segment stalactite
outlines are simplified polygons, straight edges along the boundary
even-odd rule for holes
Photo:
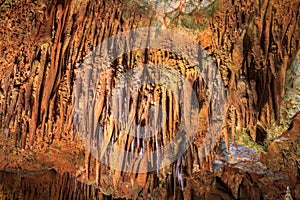
[[[138,125],[139,124],[143,121],[146,116],[147,116],[149,115],[144,115],[145,109],[146,108],[144,108],[147,103],[147,99],[144,97],[146,94],[145,92],[146,86],[143,86],[139,95],[140,99],[139,104],[138,102],[137,116],[138,120],[137,118]],[[147,109],[147,106],[146,107]]]
[[[273,107],[273,103],[272,103],[271,99],[268,100],[270,101],[265,105],[266,107],[266,127],[271,127],[272,117],[272,111],[271,111]],[[272,98],[271,96],[270,94],[270,98],[271,98]],[[271,90],[270,93],[271,95]],[[270,91],[270,88],[269,89]]]
[[[267,5],[270,3],[267,3],[265,13],[265,14],[261,16],[264,17],[262,25],[264,26],[263,29],[265,30],[260,30],[260,34],[261,33],[263,34],[263,38],[262,36],[261,39],[264,45],[263,47],[264,55],[267,55],[269,50],[270,43],[270,39],[271,23],[271,15],[272,9],[270,5]]]
[[[126,131],[127,133],[130,128],[131,124],[133,124],[135,120],[137,109],[138,101],[138,97],[139,91],[134,91],[133,95],[132,96],[132,103],[130,107],[130,110],[128,118],[128,123],[126,125]]]
[[[24,87],[25,89],[25,114],[29,115],[28,114],[29,111],[30,113],[31,98],[32,90],[33,78],[32,76],[30,77],[29,78],[28,84],[27,82]],[[37,72],[33,71],[30,73],[34,74]]]
[[[233,141],[235,141],[236,129],[236,110],[234,106],[230,106],[230,115],[231,121],[230,119],[231,129],[231,136]],[[227,144],[226,146],[230,145],[229,144],[227,140]]]
[[[174,96],[172,108],[173,108],[173,137],[176,133],[177,134],[178,122],[179,124],[180,118],[179,120],[180,114],[179,106],[180,104],[180,99],[179,92],[178,90],[174,90],[173,92],[173,96]]]
[[[100,149],[96,150],[99,152],[98,156],[98,160],[103,160],[106,152],[107,152],[107,149],[113,135],[114,127],[115,126],[114,121],[112,115],[109,115],[111,116],[104,118],[107,119],[105,122],[106,125],[103,131],[104,131],[104,134],[105,140],[101,141],[101,144]],[[107,161],[106,163],[108,163]]]
[[[88,148],[85,152],[85,171],[86,169],[85,173],[86,179],[89,180],[90,178],[90,168],[91,154]]]
[[[26,138],[28,130],[27,131],[28,127],[28,122],[23,119],[22,128],[21,143],[21,148],[24,149],[25,149],[26,142]]]
[[[243,127],[242,116],[242,112],[240,107],[236,108],[237,123],[236,130],[240,132],[241,131]]]
[[[229,150],[229,138],[228,129],[225,125],[225,128],[223,128],[223,131],[225,143],[227,153]]]
[[[190,147],[187,151],[186,155],[187,159],[186,159],[187,161],[185,165],[186,165],[187,171],[186,169],[187,173],[187,176],[191,177],[192,175],[193,159],[192,151],[191,148],[193,147]]]
[[[214,167],[215,155],[215,151],[211,151],[210,155],[211,153],[211,161],[210,165],[211,165],[210,171],[213,172]]]
[[[72,130],[72,123],[73,117],[72,106],[70,106],[67,108],[66,115],[66,123],[64,127],[64,131],[67,136]],[[74,140],[73,136],[71,136],[73,141],[74,141]]]
[[[35,37],[37,43],[45,39],[45,43],[36,45],[37,49],[32,54],[31,61],[23,61],[32,68],[28,79],[21,76],[23,64],[14,64],[5,81],[1,81],[0,111],[0,118],[8,129],[7,135],[14,131],[16,135],[16,142],[21,139],[21,146],[25,149],[28,130],[30,132],[29,145],[39,143],[52,142],[46,138],[52,138],[54,132],[54,138],[58,138],[60,134],[66,135],[63,141],[68,141],[72,125],[76,126],[81,121],[88,126],[82,125],[72,134],[81,134],[91,141],[97,138],[99,145],[102,135],[97,128],[104,127],[104,136],[112,146],[116,145],[133,153],[143,153],[153,151],[166,145],[177,133],[178,127],[182,120],[189,126],[192,112],[191,107],[190,93],[179,84],[174,92],[155,84],[154,98],[152,89],[145,97],[144,88],[131,96],[130,88],[121,88],[113,105],[118,105],[117,111],[112,112],[111,98],[114,87],[118,82],[114,64],[109,63],[107,74],[97,74],[97,70],[90,66],[83,74],[77,74],[80,64],[88,53],[104,40],[114,34],[140,26],[139,21],[143,17],[132,12],[129,19],[124,20],[120,2],[94,2],[77,4],[71,1],[63,2],[55,1],[52,6],[50,1],[46,10],[41,12],[41,17]],[[288,12],[282,12],[275,8],[272,1],[258,2],[261,7],[257,10],[247,2],[233,2],[234,7],[228,8],[226,12],[220,11],[210,18],[212,32],[213,44],[207,48],[217,59],[218,68],[222,71],[222,77],[229,79],[227,94],[231,106],[224,136],[228,150],[229,129],[233,140],[242,128],[249,128],[251,137],[255,138],[256,123],[260,113],[261,120],[270,127],[274,112],[278,120],[280,105],[284,93],[285,75],[286,69],[289,65],[295,43],[298,15],[297,6],[292,6]],[[179,55],[159,49],[149,50],[151,59],[142,62],[154,64],[158,68],[160,63],[173,68],[190,81],[192,86],[195,81],[190,73],[195,73],[188,70],[188,62]],[[199,161],[191,160],[190,154],[185,164],[179,162],[178,173],[184,167],[189,167],[197,163],[209,167],[211,171],[214,155],[209,148],[201,150],[201,138],[206,136],[208,127],[203,126],[197,135],[197,147],[193,152],[193,157],[197,155]],[[148,185],[145,193],[154,192],[157,182],[153,173],[138,175],[135,180],[140,186]],[[137,66],[136,62],[136,54],[140,53],[143,57],[146,52],[142,50],[137,52],[131,52],[123,56],[120,64],[125,65],[121,75]],[[96,181],[99,186],[102,179],[101,173],[107,174],[109,169],[102,166],[96,161]],[[92,178],[92,167],[90,153],[86,151],[86,178]],[[145,135],[156,135],[152,140],[142,138],[135,122],[143,126],[145,122]],[[124,181],[127,175],[123,175],[119,170],[113,176],[113,182],[117,189],[118,182]],[[98,158],[108,157],[109,144],[101,144]],[[72,91],[73,79],[78,80],[82,79],[84,83],[79,91]],[[160,104],[162,109],[155,109],[154,120],[150,120],[150,108],[151,104],[158,107]],[[179,177],[174,177],[177,185],[184,186],[184,173]],[[278,13],[284,13],[285,17],[291,19],[273,22]],[[208,119],[202,115],[208,116],[210,112],[203,112],[199,115],[200,121],[209,124]],[[71,111],[78,108],[82,109],[84,117],[80,118]],[[85,99],[77,99],[70,105],[70,97],[72,93],[79,97],[88,97]],[[89,90],[96,85],[92,80],[100,78],[97,90]],[[132,166],[128,166],[139,172],[138,159]],[[133,39],[129,37],[124,45],[129,49]],[[243,21],[239,11],[249,8],[245,15]],[[158,165],[154,159],[160,155],[148,159],[153,166]],[[129,155],[119,155],[119,159],[127,159]],[[231,53],[234,59],[230,63],[227,58]],[[211,105],[204,103],[202,107],[208,110]],[[42,142],[39,135],[48,135]],[[85,191],[80,197],[88,196],[89,191]],[[256,81],[257,85],[249,85],[249,81]],[[204,165],[201,159],[205,157],[208,163]],[[120,127],[125,128],[125,133],[120,133]],[[243,81],[240,74],[244,74],[247,78]],[[205,97],[200,96],[200,100],[206,101]],[[129,133],[138,137],[125,136]],[[274,52],[270,52],[269,48],[274,48]],[[125,95],[129,97],[123,102]],[[113,42],[112,48],[117,48]],[[156,127],[152,131],[149,127]],[[196,85],[202,90],[202,86]],[[93,142],[92,147],[97,146]],[[88,190],[87,186],[82,190]]]
[[[144,112],[145,120],[145,137],[149,137],[151,131],[150,124],[150,116],[149,112],[150,110],[151,104],[150,100],[151,102],[152,95],[150,95],[148,94],[147,102],[146,103],[146,107]],[[145,145],[145,149],[148,151],[146,152],[150,151],[149,146],[150,140],[147,140]]]
[[[56,33],[58,33],[55,37],[51,54],[51,66],[47,75],[45,78],[46,84],[43,89],[43,96],[41,100],[41,111],[42,115],[46,114],[47,113],[50,97],[51,94],[55,84],[55,82],[57,79],[57,75],[59,72],[59,60],[60,56],[59,55],[61,51],[61,45],[62,45],[59,41],[61,37],[62,21],[63,13],[61,5],[56,9],[58,9],[56,15],[57,20],[56,22],[58,25]]]
[[[168,124],[169,136],[169,140],[173,139],[174,132],[173,121],[174,114],[173,111],[173,94],[171,90],[166,91],[168,92],[168,98],[169,102],[168,109]]]
[[[167,91],[165,87],[162,87],[162,95],[161,99],[162,98],[161,102],[162,106],[162,133],[163,143],[164,145],[168,144],[169,138],[168,140],[167,131],[167,117],[168,113],[166,112],[168,112],[167,107]]]
[[[184,85],[184,90],[183,88],[184,92],[184,112],[183,110],[184,120],[185,126],[189,128],[191,125],[191,115],[190,117],[191,111],[192,89],[188,84],[190,83],[188,83]]]
[[[157,133],[159,130],[159,126],[158,126],[160,123],[159,118],[160,114],[159,112],[160,110],[158,106],[160,105],[160,102],[161,90],[159,86],[156,86],[155,90],[154,88],[154,103],[155,107],[154,112],[154,128],[155,134],[157,138]]]
[[[54,127],[53,128],[54,123],[54,115],[53,117],[54,113],[55,99],[55,98],[51,100],[49,104],[50,104],[49,107],[50,113],[49,111],[48,122],[48,126],[47,124],[48,130],[48,134],[49,134],[53,133],[54,129],[53,131]]]
[[[58,129],[59,135],[58,137],[61,138],[62,136],[63,131],[63,127],[65,123],[64,119],[65,111],[65,103],[63,102],[63,98],[64,97],[60,96],[60,101],[59,99],[60,103],[59,101],[60,106],[59,121]],[[90,113],[92,113],[91,111]]]
[[[120,179],[122,179],[121,175],[124,168],[122,168],[127,166],[123,166],[124,159],[126,158],[126,152],[122,153],[117,155],[116,153],[120,153],[117,151],[115,152],[113,152],[113,156],[112,159],[114,160],[110,160],[111,164],[113,164],[115,167],[113,177],[113,184],[115,188],[118,188],[118,186]],[[118,136],[118,142],[115,143],[114,145],[115,145],[120,149],[125,149],[128,137],[128,133],[127,135],[124,131],[121,131]],[[121,160],[121,164],[120,162]]]
[[[15,146],[18,147],[18,145],[17,144],[21,137],[21,122],[24,115],[24,112],[23,112],[25,101],[24,103],[25,90],[22,88],[19,93],[17,102],[16,106],[17,106],[16,110],[16,114],[15,131]],[[1,121],[1,117],[0,119]]]
[[[8,132],[9,132],[11,128],[10,124],[12,123],[15,116],[15,108],[17,101],[18,94],[16,89],[11,87],[11,91],[8,93],[7,112],[6,127]],[[10,133],[6,134],[9,135],[9,134]]]
[[[94,128],[93,132],[95,132],[97,127],[96,124],[98,124],[98,121],[102,112],[103,112],[105,98],[106,94],[105,95],[106,83],[106,75],[103,75],[100,80],[100,88],[95,96],[97,99],[97,97],[99,98],[96,102],[94,106],[94,118],[93,116],[94,122]]]
[[[34,65],[39,65],[38,80],[37,80],[35,93],[34,104],[32,110],[30,123],[30,127],[29,144],[32,146],[34,142],[34,139],[38,121],[40,102],[41,99],[39,91],[41,91],[42,87],[42,83],[44,79],[44,74],[46,66],[46,62],[45,62],[48,55],[47,56],[49,46],[50,45],[46,43],[42,48],[41,53],[42,54],[41,63],[37,62],[34,63]],[[37,66],[33,66],[33,68],[37,68]]]

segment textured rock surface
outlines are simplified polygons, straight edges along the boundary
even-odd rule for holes
[[[270,145],[268,149],[268,154],[262,158],[263,162],[267,165],[268,169],[274,172],[274,174],[281,174],[281,176],[285,178],[284,182],[288,183],[290,187],[294,189],[293,195],[294,193],[296,199],[300,198],[299,189],[298,191],[299,185],[299,180],[300,158],[299,150],[300,146],[300,115],[298,112],[294,117],[290,126],[289,130],[288,130],[274,140]]]
[[[191,33],[196,41],[212,56],[221,73],[227,92],[227,111],[223,134],[227,149],[231,146],[230,137],[233,141],[243,134],[250,136],[248,140],[264,142],[263,130],[270,129],[275,122],[279,127],[282,119],[297,112],[299,95],[298,82],[299,72],[297,64],[292,65],[299,47],[299,8],[300,2],[296,0],[272,1],[237,0],[228,1],[222,0],[214,1],[208,6],[201,6],[201,1],[176,1],[172,4],[159,2],[158,7],[147,7],[139,1],[105,1],[58,0],[46,1],[13,1],[0,1],[0,126],[0,168],[24,171],[34,171],[44,169],[56,169],[60,174],[69,173],[82,182],[83,191],[77,194],[79,199],[95,194],[91,188],[95,188],[104,194],[116,197],[131,198],[163,197],[217,199],[260,199],[263,195],[267,199],[281,198],[287,185],[291,186],[293,195],[299,199],[299,178],[298,139],[299,127],[297,115],[290,130],[270,144],[265,162],[271,175],[258,175],[226,167],[216,174],[207,175],[207,171],[212,171],[216,152],[199,152],[204,137],[207,132],[211,109],[209,101],[205,95],[206,90],[200,77],[194,81],[198,96],[203,104],[199,117],[203,126],[187,153],[171,166],[158,172],[139,174],[121,173],[97,162],[83,146],[78,133],[74,128],[72,96],[77,91],[73,91],[74,74],[88,53],[99,45],[104,39],[120,32],[138,27],[159,26]],[[121,73],[136,66],[141,55],[152,54],[147,61],[157,64],[168,60],[170,65],[189,78],[189,73],[187,69],[191,67],[185,58],[156,49],[152,51],[136,51],[122,56],[119,61],[126,67],[112,66],[113,72],[102,77],[100,92],[103,102],[99,101],[99,106],[96,115],[116,134],[113,140],[122,134],[109,122],[110,116],[103,111],[109,107],[106,100],[117,78],[117,73]],[[167,91],[157,88],[150,91],[149,100],[160,102],[172,112],[168,112],[168,126],[164,128],[163,136],[175,134],[176,120],[180,114],[171,102],[172,98]],[[62,184],[66,194],[75,188],[67,178],[58,178],[59,182],[52,187],[58,189]],[[29,185],[41,192],[41,196],[45,195],[37,185],[48,187],[46,183],[37,180],[37,184]],[[134,114],[143,111],[143,103],[136,97],[136,102],[140,110],[131,109]],[[283,97],[288,111],[282,118],[280,114]],[[0,181],[16,180],[3,172]],[[7,186],[0,195],[20,195],[8,191]],[[124,148],[131,138],[120,141],[120,146]],[[29,191],[26,184],[21,182],[21,191]],[[44,173],[51,183],[52,172]],[[152,143],[152,149],[162,144]],[[267,188],[272,185],[271,193]],[[196,169],[192,177],[192,168]],[[196,191],[194,185],[200,186]],[[261,130],[258,136],[256,130]],[[32,192],[26,195],[36,195]]]
[[[300,109],[300,59],[300,52],[298,51],[297,57],[287,72],[286,85],[286,91],[284,99],[283,107],[282,111],[284,115],[285,115],[287,119],[290,119],[296,115],[296,114]]]

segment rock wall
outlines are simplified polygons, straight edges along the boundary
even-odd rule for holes
[[[294,59],[299,46],[299,1],[235,1],[216,1],[208,7],[201,7],[187,14],[182,14],[184,10],[180,3],[174,12],[170,11],[160,16],[130,1],[64,1],[55,0],[46,2],[26,1],[5,1],[1,6],[1,31],[0,51],[3,56],[0,61],[0,120],[1,134],[5,136],[7,141],[14,141],[15,147],[31,151],[41,151],[54,144],[68,144],[80,139],[78,130],[74,129],[74,106],[72,100],[74,82],[77,77],[75,75],[86,55],[108,37],[133,28],[158,25],[191,32],[190,27],[197,27],[193,34],[203,48],[215,59],[215,63],[220,71],[227,91],[226,118],[223,131],[223,138],[228,142],[230,137],[235,138],[244,128],[255,141],[258,120],[264,128],[270,127],[273,119],[280,124],[280,107],[285,93],[286,71]],[[198,117],[207,125],[198,131],[195,142],[183,157],[178,160],[170,169],[164,169],[160,172],[142,173],[137,175],[122,173],[102,165],[92,157],[89,151],[85,151],[85,170],[84,181],[95,181],[103,193],[119,196],[129,195],[135,197],[143,191],[145,196],[161,185],[169,187],[180,187],[181,175],[189,176],[194,166],[199,166],[203,170],[211,170],[215,152],[199,152],[206,132],[211,107],[209,99],[205,96],[206,89],[202,77],[190,80],[202,105]],[[107,101],[118,74],[134,67],[141,57],[147,57],[141,62],[151,62],[157,65],[168,59],[171,66],[179,71],[187,78],[191,78],[187,72],[189,65],[185,59],[161,50],[154,49],[148,52],[142,51],[132,52],[119,58],[119,63],[113,63],[111,73],[104,76],[99,88],[102,99],[95,111],[96,120],[107,124],[110,141],[115,142],[121,134],[110,119]],[[175,133],[176,121],[182,114],[172,102],[173,97],[164,87],[145,88],[132,99],[131,112],[134,119],[145,108],[140,100],[141,92],[148,92],[147,101],[158,101],[167,112],[167,116],[161,117],[168,125],[162,129],[161,141],[147,142],[149,149],[154,149],[170,140]],[[130,149],[133,138],[126,138],[120,141],[120,147]],[[122,189],[130,186],[138,193],[126,194]],[[108,181],[107,188],[103,187],[104,181]],[[138,152],[139,148],[137,145],[132,151]],[[121,63],[125,68],[117,67]],[[142,123],[147,123],[147,117]],[[93,129],[92,125],[87,128]]]

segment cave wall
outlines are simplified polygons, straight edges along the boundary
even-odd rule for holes
[[[270,128],[275,121],[278,125],[282,123],[280,113],[280,109],[285,92],[286,75],[286,71],[295,58],[296,53],[299,48],[299,1],[231,1],[225,3],[224,9],[220,9],[220,13],[216,14],[210,21],[212,43],[208,45],[209,50],[214,56],[223,76],[224,83],[228,88],[228,120],[227,127],[233,136],[243,128],[247,128],[247,130],[254,140],[256,139],[256,128],[258,120],[265,129]]]
[[[0,91],[0,120],[1,134],[10,140],[14,140],[16,148],[39,150],[47,147],[56,141],[71,143],[78,135],[74,129],[72,100],[74,76],[74,71],[78,68],[89,51],[98,46],[104,39],[120,32],[132,29],[137,27],[150,26],[155,15],[148,19],[149,13],[142,12],[140,7],[133,5],[128,13],[127,1],[64,1],[54,0],[47,2],[25,1],[4,2],[1,6],[1,20],[7,22],[1,24],[1,33],[2,39],[0,45],[1,56]],[[264,128],[270,127],[273,121],[280,125],[280,108],[285,92],[285,83],[286,71],[294,59],[299,46],[299,1],[220,1],[217,4],[218,9],[204,19],[200,11],[194,13],[195,24],[202,23],[208,27],[204,32],[210,37],[205,37],[199,32],[194,33],[201,46],[213,57],[222,75],[227,94],[227,112],[225,126],[223,133],[226,140],[233,138],[244,129],[255,141],[258,120]],[[85,165],[87,179],[96,178],[99,184],[104,178],[100,176],[100,170],[104,174],[108,173],[109,169],[99,163],[86,151]],[[197,143],[188,152],[185,156],[189,167],[183,167],[184,171],[191,171],[191,166],[195,163],[208,170],[212,168],[213,153],[205,155],[206,159],[202,162],[196,161]],[[139,186],[145,185],[149,188],[157,187],[159,180],[152,174],[139,174],[135,179]],[[126,62],[126,66],[130,68],[136,60],[136,53],[132,52],[121,62]],[[165,90],[158,98],[162,101],[170,101],[171,96],[164,100],[168,95]],[[112,184],[116,186],[120,176],[120,172],[116,172]],[[128,182],[132,174],[122,176]],[[210,108],[206,107],[203,112],[207,114]],[[184,62],[184,59],[176,58],[177,62]],[[175,164],[171,170],[174,174],[176,170]],[[110,74],[107,79],[112,78],[114,74]],[[156,56],[158,60],[163,58]],[[199,86],[202,82],[198,80]],[[173,24],[163,24],[169,26]]]

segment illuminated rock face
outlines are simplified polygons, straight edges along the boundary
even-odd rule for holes
[[[287,72],[286,83],[286,92],[284,97],[284,101],[282,111],[282,113],[286,115],[285,118],[290,119],[295,116],[300,109],[300,89],[299,91],[300,85],[300,61],[299,59],[300,55],[300,51],[298,51],[297,57]]]
[[[211,126],[212,104],[209,88],[204,76],[199,73],[185,56],[159,49],[133,51],[120,57],[114,62],[109,64],[113,70],[100,77],[98,88],[94,91],[89,90],[90,85],[85,85],[84,90],[77,91],[74,82],[80,78],[91,79],[93,74],[85,73],[81,77],[78,73],[86,55],[106,39],[120,32],[140,27],[161,26],[191,33],[193,37],[212,58],[220,71],[227,93],[225,122],[221,134],[228,150],[230,146],[230,138],[234,140],[244,133],[251,136],[253,140],[263,142],[261,135],[257,136],[258,128],[265,138],[264,129],[270,129],[275,120],[279,126],[281,119],[280,113],[283,97],[288,111],[286,117],[290,117],[298,111],[298,68],[294,66],[287,72],[299,48],[299,15],[297,11],[300,2],[294,1],[212,1],[202,1],[203,6],[199,7],[200,1],[186,1],[181,7],[181,0],[170,3],[159,2],[159,8],[167,10],[162,13],[152,7],[148,8],[133,1],[61,1],[55,0],[50,2],[6,1],[1,5],[0,46],[0,93],[0,145],[4,150],[0,152],[0,168],[18,169],[27,171],[54,168],[60,173],[69,172],[83,182],[94,185],[104,194],[119,197],[137,198],[157,194],[180,197],[197,196],[206,198],[222,196],[218,188],[226,188],[228,197],[241,198],[251,191],[253,198],[261,194],[255,189],[249,189],[249,184],[253,184],[252,180],[244,177],[236,185],[242,192],[238,194],[231,181],[211,177],[212,194],[203,194],[191,188],[190,177],[196,173],[203,173],[213,170],[216,151],[202,148]],[[193,144],[174,164],[154,172],[134,174],[110,168],[97,161],[81,140],[80,134],[86,131],[76,129],[76,120],[84,120],[90,123],[85,128],[94,131],[94,124],[99,123],[106,128],[106,136],[110,142],[106,147],[113,143],[139,155],[141,143],[152,150],[162,146],[176,136],[180,118],[186,119],[190,112],[181,112],[176,103],[176,94],[179,103],[189,98],[157,85],[146,84],[126,105],[121,105],[114,113],[122,113],[120,109],[127,106],[131,118],[135,123],[143,126],[150,122],[151,109],[147,109],[147,105],[161,105],[162,112],[158,115],[154,111],[152,117],[167,125],[161,127],[160,137],[153,140],[144,141],[131,137],[121,137],[122,133],[114,122],[110,110],[109,100],[121,74],[138,66],[139,62],[150,64],[154,66],[167,65],[189,80],[196,94],[200,106],[196,116],[200,125]],[[93,111],[87,111],[84,119],[74,117],[74,105],[90,105],[88,101],[73,102],[74,93],[95,93],[100,97]],[[117,115],[119,121],[126,119],[124,115]],[[179,192],[183,187],[188,188],[185,193]],[[271,154],[276,146],[272,144],[270,148]],[[120,156],[119,163],[127,158]],[[141,172],[136,164],[135,172]],[[182,104],[183,108],[188,108],[187,104]],[[149,162],[157,162],[152,157]],[[256,127],[259,120],[260,126]]]

